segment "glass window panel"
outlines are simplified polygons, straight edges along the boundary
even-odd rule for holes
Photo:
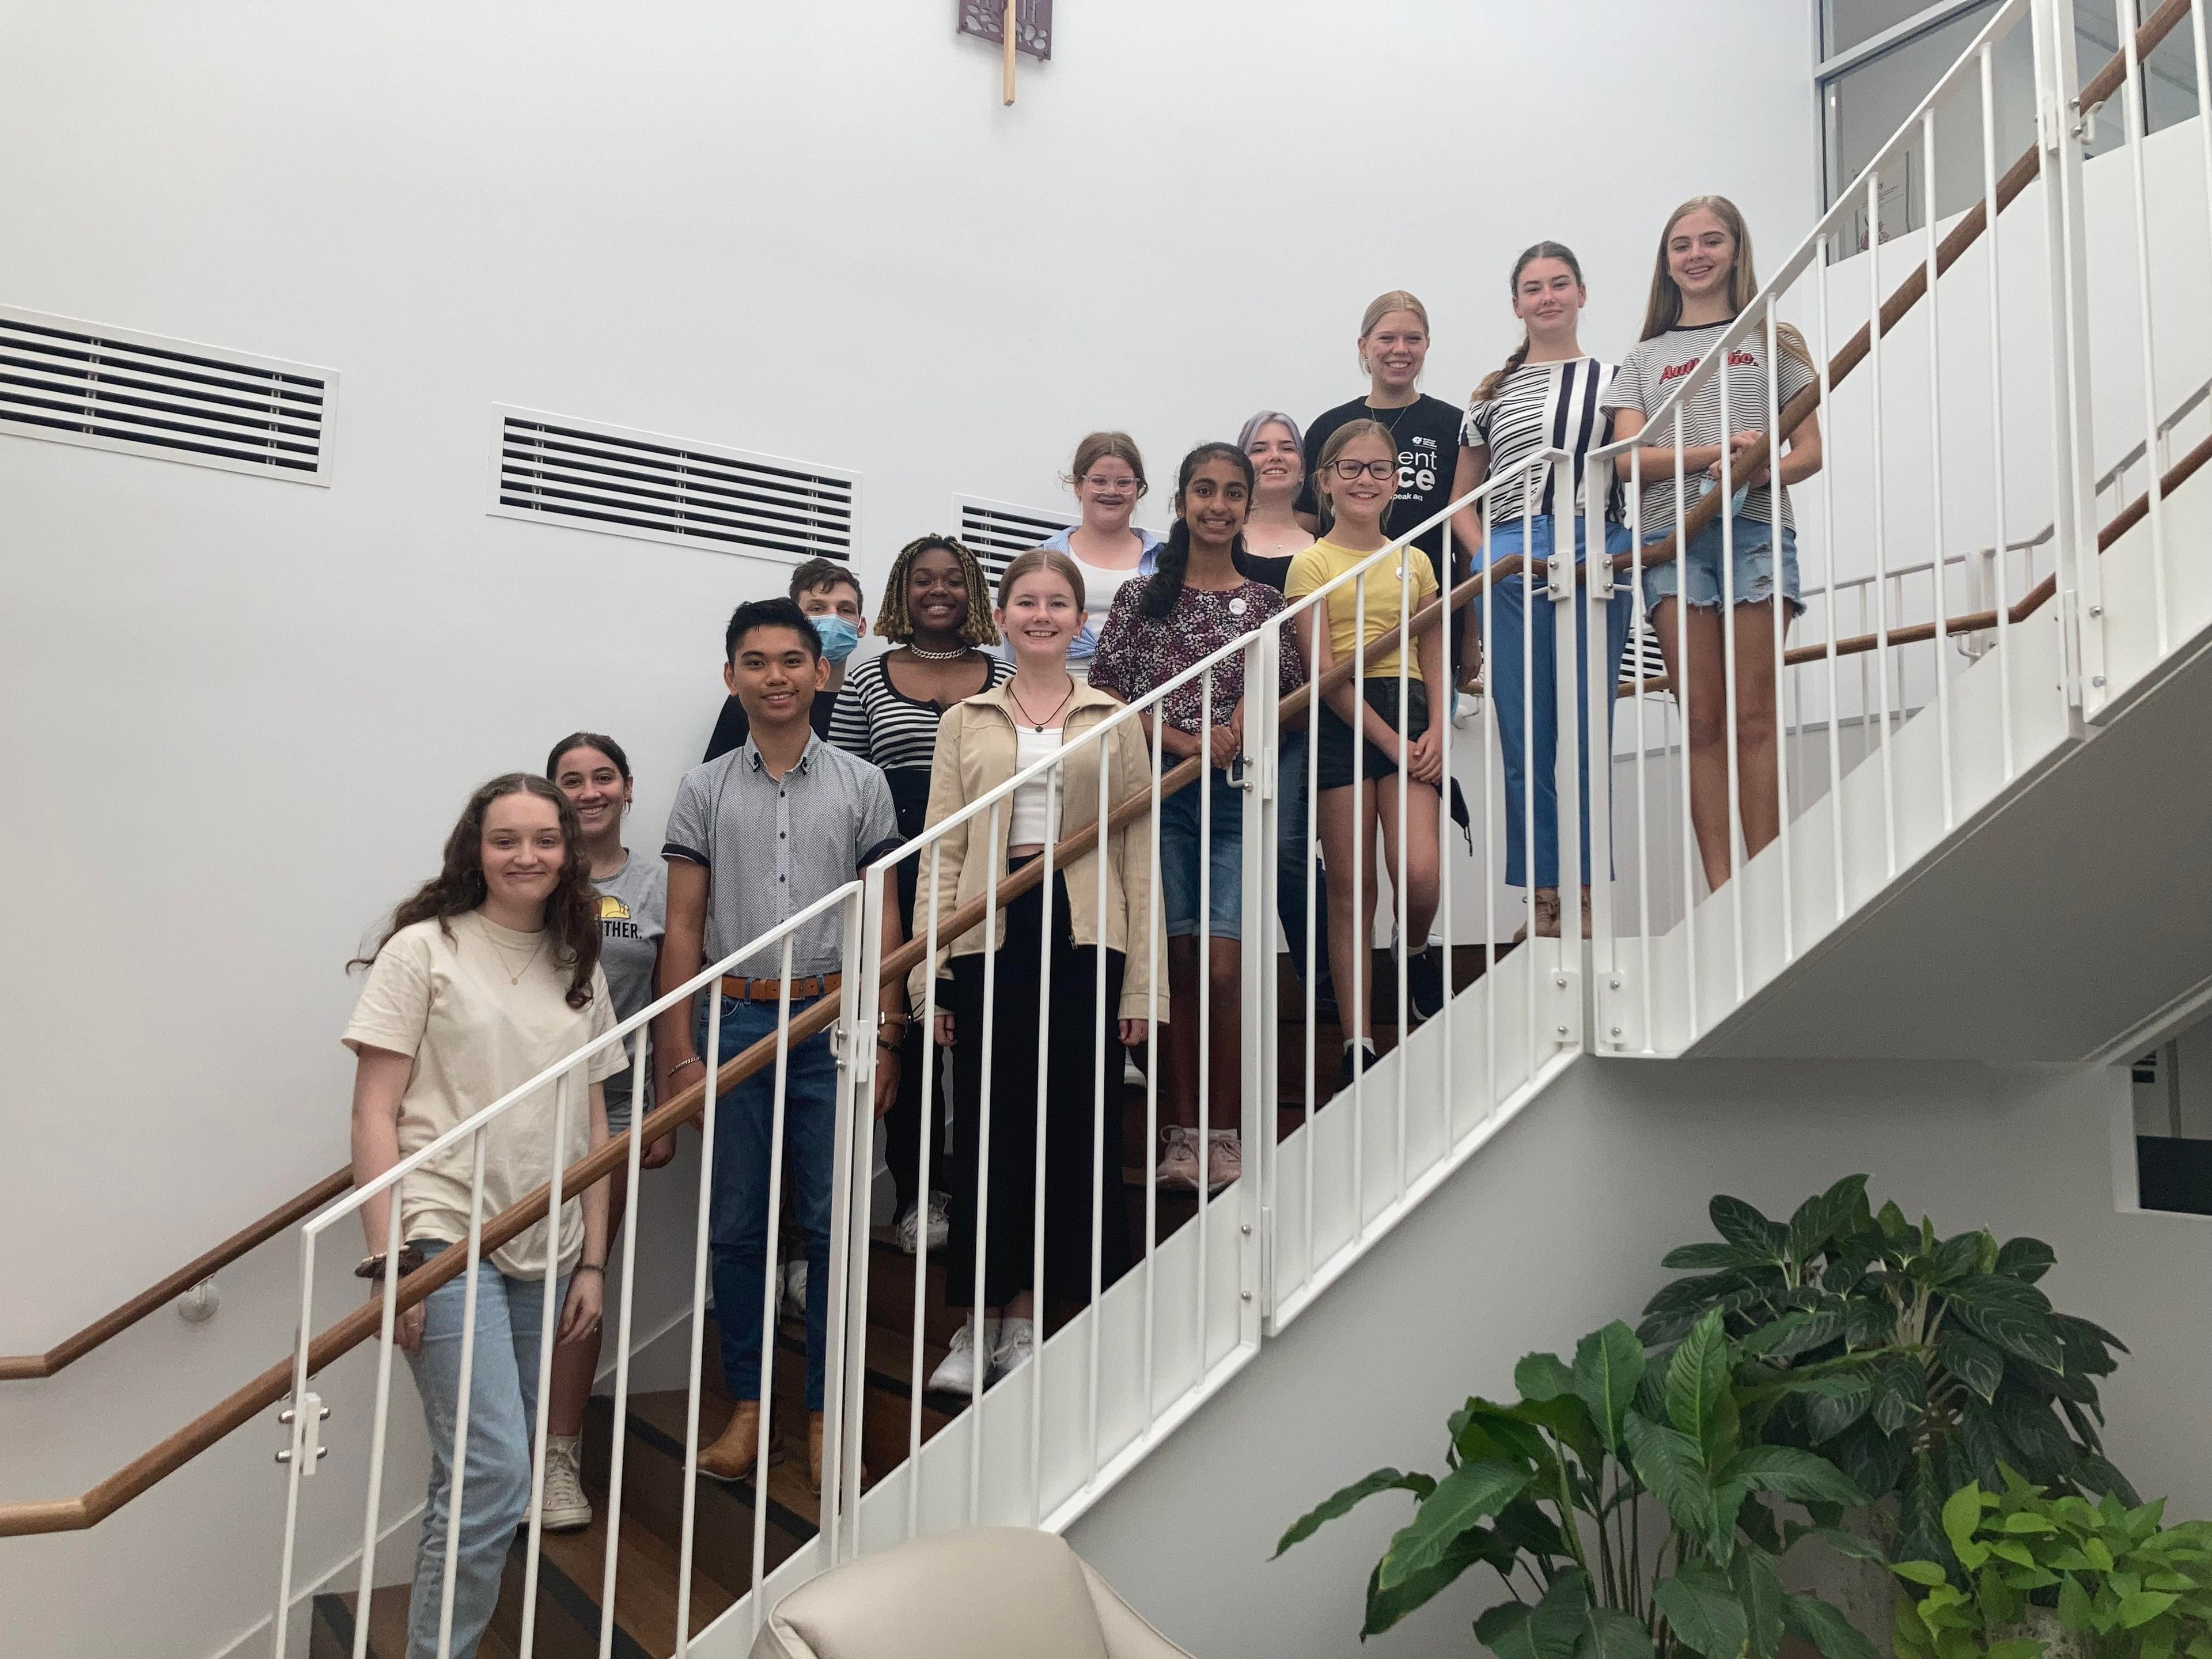
[[[2171,31],[2144,62],[2146,122],[2149,131],[2157,131],[2198,112],[2191,30],[2185,20]],[[2075,8],[2076,64],[2084,84],[2119,50],[2119,18],[2112,0],[2081,0]],[[2092,156],[2106,153],[2124,142],[2125,107],[2123,92],[2100,111],[2087,152]],[[2138,0],[2124,0],[2139,25],[2147,10]]]
[[[1821,0],[1822,56],[1833,57],[1929,9],[1929,0]]]

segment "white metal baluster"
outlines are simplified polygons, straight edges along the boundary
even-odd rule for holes
[[[913,1330],[909,1357],[910,1386],[907,1488],[907,1530],[909,1538],[918,1535],[921,1527],[921,1455],[924,1384],[927,1379],[926,1325],[932,1152],[930,1127],[934,1096],[935,1066],[925,1059],[920,1099],[921,1129],[916,1175],[916,1262],[912,1304]],[[929,899],[925,933],[927,970],[925,974],[922,1020],[924,1056],[933,1057],[935,1050],[931,1037],[937,1006],[934,967],[939,952],[941,890],[939,862],[933,854],[929,863]]]
[[[1763,319],[1769,452],[1770,507],[1772,514],[1773,614],[1772,660],[1777,727],[1775,774],[1778,832],[1777,854],[1779,861],[1782,960],[1785,964],[1795,960],[1793,880],[1790,854],[1791,812],[1788,776],[1787,725],[1783,719],[1787,682],[1784,647],[1790,613],[1785,595],[1783,535],[1785,519],[1782,460],[1784,436],[1780,428],[1780,364],[1778,331],[1771,296],[1765,305]]]
[[[2212,228],[2212,48],[2209,48],[2205,0],[2199,0],[2191,7],[2191,37],[2200,125],[2198,129],[2203,157],[2203,169],[2207,193],[2208,228]]]
[[[1212,774],[1210,740],[1213,714],[1212,671],[1201,677],[1199,762],[1199,866],[1200,878],[1198,955],[1198,1088],[1199,1175],[1196,1196],[1196,1277],[1194,1302],[1198,1380],[1201,1384],[1207,1370],[1208,1206],[1211,1140],[1211,1000],[1210,985],[1211,808]],[[1155,704],[1155,726],[1164,723],[1164,704]]]
[[[983,933],[982,1008],[976,1113],[976,1214],[970,1315],[974,1352],[968,1420],[969,1458],[969,1524],[980,1523],[983,1432],[980,1405],[992,1357],[982,1322],[985,1305],[989,1213],[989,1188],[997,960],[1002,922],[999,909],[1000,873],[1005,854],[1000,801],[993,801],[988,812],[987,878]],[[940,842],[928,843],[933,864],[939,857]],[[975,1035],[964,1036],[955,1027],[954,1042],[975,1040]],[[933,977],[936,969],[933,956],[927,969]]]
[[[2159,465],[2159,408],[2154,335],[2148,219],[2144,159],[2147,130],[2142,68],[2138,55],[2132,0],[2114,0],[2117,24],[2125,57],[2124,101],[2125,134],[2129,153],[2134,218],[2144,437],[2156,645],[2160,659],[2170,647],[2170,625],[2166,567],[2162,476]]]
[[[1943,443],[1941,387],[1942,370],[1940,339],[1939,247],[1936,206],[1936,117],[1931,108],[1922,118],[1923,177],[1927,200],[1924,226],[1924,261],[1929,363],[1930,453],[1933,546],[1929,569],[1933,599],[1933,658],[1943,827],[1947,833],[1956,825],[1952,725],[1947,665],[1948,625],[1944,544]]]
[[[310,1229],[302,1233],[300,1311],[296,1332],[288,1451],[279,1456],[286,1467],[286,1498],[277,1599],[272,1621],[272,1651],[276,1659],[283,1659],[289,1633],[291,1588],[295,1560],[300,1483],[308,1474],[307,1466],[318,1454],[309,1451],[319,1433],[311,1429],[311,1411],[307,1384],[313,1328],[313,1300],[316,1233]],[[387,1279],[397,1276],[396,1257],[387,1255]],[[366,1600],[361,1604],[360,1619],[365,1627],[370,1609]],[[392,1212],[398,1211],[396,1185],[392,1193]]]
[[[1569,492],[1570,527],[1578,526],[1582,546],[1577,570],[1584,587],[1577,611],[1581,629],[1571,631],[1578,708],[1587,708],[1586,717],[1567,711],[1581,730],[1577,821],[1572,828],[1580,860],[1580,819],[1586,817],[1590,827],[1589,856],[1580,861],[1580,875],[1589,893],[1589,921],[1594,939],[1593,971],[1607,975],[1608,993],[1620,988],[1620,965],[1612,854],[1613,715],[1619,664],[1609,654],[1609,622],[1614,581],[1606,543],[1612,462],[1570,463],[1570,480],[1577,465],[1583,474],[1580,490]],[[1608,995],[1595,1006],[1601,1018],[1595,1038],[1610,1049],[1623,1047],[1617,996]]]
[[[1317,1229],[1315,1206],[1315,1172],[1317,1144],[1314,1127],[1317,1091],[1317,969],[1320,906],[1326,906],[1326,890],[1316,886],[1320,857],[1318,841],[1318,759],[1322,737],[1322,701],[1312,665],[1309,664],[1309,697],[1305,717],[1307,780],[1303,805],[1306,911],[1304,981],[1304,1035],[1303,1200],[1305,1260],[1300,1290],[1310,1292],[1315,1277]],[[1328,636],[1332,598],[1324,595],[1310,611],[1318,656],[1318,641]],[[1340,1006],[1340,1025],[1345,1017]]]
[[[1399,548],[1398,691],[1399,753],[1396,766],[1396,820],[1398,855],[1393,881],[1397,941],[1395,978],[1398,1048],[1402,1051],[1408,1048],[1413,1023],[1410,1004],[1408,964],[1415,945],[1408,932],[1411,863],[1407,844],[1410,739],[1409,702],[1413,649],[1409,624],[1413,560],[1424,555],[1410,540]],[[1395,1131],[1396,1203],[1403,1203],[1407,1185],[1406,1115],[1410,1056],[1401,1051],[1397,1069],[1395,1106]]]
[[[1729,349],[1723,349],[1717,379],[1721,428],[1719,495],[1721,607],[1723,696],[1723,739],[1727,766],[1726,823],[1724,839],[1733,938],[1735,1002],[1741,1004],[1747,994],[1745,924],[1739,847],[1748,844],[1739,834],[1742,818],[1742,787],[1740,745],[1740,687],[1738,683],[1736,598],[1733,572],[1735,472],[1732,437],[1735,424]],[[1777,584],[1780,579],[1780,519],[1778,491],[1769,491]]]
[[[708,1015],[705,1037],[701,1165],[697,1194],[684,1446],[684,1478],[680,1530],[675,1659],[685,1659],[690,1645],[690,1564],[695,1544],[700,1405],[702,1382],[703,1347],[720,1063],[721,986],[717,979],[706,987]],[[757,1601],[759,1587],[757,1580],[750,1593]],[[757,1478],[757,1485],[764,1492],[764,1473]]]
[[[401,1219],[399,1182],[386,1189],[389,1203],[386,1252],[386,1270],[381,1294],[376,1387],[368,1467],[368,1481],[352,1659],[367,1659],[380,1525],[381,1487],[387,1435],[399,1270]],[[278,1659],[282,1659],[284,1618],[278,1618]],[[295,1385],[295,1400],[301,1398]]]
[[[1351,890],[1352,899],[1352,1002],[1348,1009],[1343,1005],[1343,988],[1339,986],[1340,1009],[1358,1036],[1349,1054],[1352,1101],[1352,1158],[1350,1171],[1354,1247],[1364,1242],[1365,1214],[1364,1155],[1365,1054],[1372,1048],[1371,989],[1366,982],[1371,968],[1371,910],[1365,902],[1363,865],[1368,830],[1355,808]],[[1365,601],[1368,576],[1364,571],[1352,578],[1355,614],[1353,640],[1353,702],[1351,756],[1355,802],[1364,794],[1364,771]]]
[[[649,1020],[636,1029],[630,1085],[632,1119],[626,1156],[626,1202],[623,1237],[623,1267],[617,1342],[617,1346],[608,1492],[607,1540],[603,1571],[599,1659],[611,1659],[617,1577],[617,1556],[622,1520],[636,1260],[637,1214],[641,1204],[641,1125],[648,1113]]]
[[[545,1237],[545,1260],[533,1431],[530,1507],[526,1534],[520,1659],[532,1659],[536,1632],[535,1616],[542,1532],[543,1491],[555,1331],[560,1316],[559,1263],[569,1099],[575,1073],[573,1067],[555,1080],[555,1111]]]
[[[1874,524],[1875,578],[1871,588],[1875,607],[1875,658],[1874,678],[1880,689],[1879,736],[1887,878],[1894,878],[1899,867],[1890,696],[1891,659],[1887,632],[1889,607],[1884,486],[1881,380],[1882,299],[1879,251],[1879,174],[1870,174],[1867,184],[1869,222],[1875,229],[1868,252],[1869,301],[1868,371],[1869,374],[1871,441],[1871,489]]]
[[[1253,919],[1239,927],[1240,1092],[1237,1106],[1240,1145],[1247,1159],[1257,1158],[1251,1184],[1240,1186],[1240,1280],[1252,1288],[1241,1298],[1240,1346],[1251,1346],[1260,1340],[1263,1320],[1276,1301],[1277,1133],[1279,1094],[1279,994],[1278,955],[1272,946],[1278,896],[1279,816],[1280,617],[1247,634],[1239,661],[1245,716],[1242,729],[1243,786],[1240,803],[1239,917]],[[1243,942],[1246,932],[1256,936],[1249,947]]]
[[[1455,725],[1460,665],[1464,661],[1462,615],[1453,607],[1455,584],[1451,521],[1448,518],[1442,527],[1439,568],[1443,604],[1440,622],[1446,681],[1439,697],[1431,697],[1431,724],[1438,718],[1435,704],[1441,701],[1443,724],[1439,731],[1441,775],[1437,808],[1440,955],[1442,986],[1442,1077],[1446,1082],[1440,1094],[1443,1156],[1449,1157],[1456,1139],[1455,1087],[1453,999],[1456,989],[1452,913],[1452,733]]]
[[[462,1340],[457,1388],[457,1404],[437,1644],[437,1659],[452,1659],[452,1631],[460,1524],[465,1502],[465,1453],[471,1411],[479,1279],[483,1264],[482,1243],[487,1128],[480,1126],[472,1134],[473,1165],[471,1183],[471,1213],[465,1264],[466,1280],[464,1299]]]
[[[1040,1525],[1043,1513],[1042,1425],[1044,1407],[1042,1380],[1047,1304],[1045,1249],[1046,1171],[1048,1126],[1048,1074],[1051,1028],[1054,901],[1054,862],[1060,830],[1064,760],[1054,759],[1044,776],[1048,792],[1047,828],[1042,860],[1039,983],[1033,1180],[1033,1235],[1030,1297],[1033,1343],[1029,1430],[1031,1509],[1030,1525]]]
[[[1678,400],[1673,418],[1674,532],[1676,582],[1676,640],[1674,696],[1681,728],[1681,821],[1685,939],[1689,1037],[1699,1034],[1700,973],[1696,922],[1697,899],[1696,874],[1702,867],[1701,852],[1697,842],[1692,803],[1692,782],[1690,751],[1689,665],[1687,648],[1688,589],[1686,515],[1686,471],[1683,458],[1685,410]]]
[[[1151,879],[1146,919],[1147,956],[1146,1105],[1144,1286],[1145,1315],[1143,1382],[1146,1425],[1153,1422],[1156,1354],[1156,1316],[1155,1253],[1158,1228],[1158,1087],[1161,1051],[1158,1031],[1159,943],[1164,926],[1159,852],[1164,757],[1163,722],[1154,718],[1148,781],[1151,795],[1147,834]]]
[[[1536,929],[1537,848],[1534,825],[1535,764],[1534,749],[1533,687],[1535,684],[1533,612],[1538,592],[1534,570],[1534,501],[1529,489],[1529,475],[1524,471],[1520,477],[1522,545],[1522,602],[1521,711],[1523,777],[1522,809],[1525,900],[1528,909],[1528,950],[1524,952],[1526,979],[1526,1083],[1533,1084],[1538,1065],[1539,960],[1542,952]],[[1548,582],[1549,558],[1545,574]]]
[[[777,1358],[776,1323],[781,1297],[779,1259],[790,1042],[791,984],[794,962],[795,933],[786,932],[781,948],[766,1208],[763,1289],[758,1378],[758,1415],[751,1547],[751,1584],[757,1588],[764,1581],[769,1457],[774,1435],[775,1376]],[[763,1598],[757,1595],[751,1600],[756,1632],[765,1614]],[[692,1565],[688,1555],[678,1565],[681,1580],[688,1585]]]
[[[2008,647],[2009,620],[2006,574],[2007,519],[2004,427],[2003,337],[2001,323],[2000,218],[1996,185],[1995,89],[1992,48],[1985,44],[1978,55],[1982,123],[1982,169],[1990,362],[1990,405],[1993,507],[1995,524],[1993,574],[2002,777],[2009,784],[2016,772],[2011,688],[2012,663]],[[2202,5],[2193,9],[2201,27]]]
[[[885,908],[896,902],[896,868],[884,869],[848,894],[842,907],[843,939],[838,960],[846,966],[840,985],[833,1110],[830,1235],[825,1318],[823,1462],[819,1530],[828,1563],[835,1565],[858,1553],[857,1510],[860,1494],[865,1411],[852,1405],[866,1398],[871,1212],[873,1077],[881,1060],[872,1039],[880,1029]],[[926,1065],[933,1064],[934,1052],[925,1024],[922,1048]],[[926,1228],[927,1188],[925,1184],[921,1221]],[[925,1113],[921,1132],[926,1141],[929,1119]]]
[[[1630,545],[1631,634],[1635,659],[1637,842],[1639,943],[1639,992],[1643,1024],[1643,1052],[1656,1054],[1655,998],[1653,981],[1651,892],[1652,875],[1649,841],[1650,809],[1647,773],[1645,659],[1642,642],[1647,624],[1643,582],[1641,497],[1643,489],[1640,446],[1627,452],[1631,477],[1626,501]]]
[[[1498,869],[1493,838],[1498,816],[1494,782],[1503,732],[1493,732],[1499,718],[1494,653],[1495,519],[1492,508],[1495,493],[1486,493],[1478,502],[1485,534],[1480,550],[1479,600],[1482,607],[1480,623],[1486,708],[1482,723],[1483,852],[1480,881],[1483,900],[1486,1088],[1482,1115],[1486,1120],[1498,1104],[1497,1050],[1498,1026],[1498,960],[1495,908]]]
[[[1095,815],[1097,826],[1096,866],[1097,929],[1093,1038],[1094,1091],[1090,1194],[1090,1274],[1086,1324],[1087,1487],[1097,1480],[1099,1466],[1099,1380],[1103,1310],[1103,1215],[1109,1192],[1120,1198],[1121,1170],[1107,1170],[1103,1157],[1108,1054],[1115,1054],[1114,1076],[1121,1087],[1122,1052],[1118,1043],[1118,1023],[1107,1007],[1109,817],[1111,801],[1110,757],[1113,733],[1097,741],[1098,768]],[[1202,871],[1206,852],[1202,823],[1200,852]]]

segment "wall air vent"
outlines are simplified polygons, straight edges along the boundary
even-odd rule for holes
[[[1000,574],[1015,556],[1039,545],[1053,535],[1077,522],[1073,518],[1051,511],[1024,507],[956,494],[951,501],[958,539],[975,554],[985,572],[989,591],[995,595]]]
[[[538,412],[501,407],[494,461],[494,515],[799,562],[816,556],[850,562],[857,542],[860,476],[842,470],[731,450]]]
[[[310,483],[326,483],[325,423],[335,398],[337,376],[329,371],[27,312],[0,309],[0,432]]]

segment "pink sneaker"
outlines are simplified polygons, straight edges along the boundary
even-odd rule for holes
[[[1207,1164],[1207,1182],[1209,1195],[1218,1192],[1242,1177],[1242,1152],[1240,1138],[1237,1131],[1214,1131],[1209,1138]]]
[[[1198,1188],[1200,1170],[1195,1131],[1175,1126],[1164,1131],[1164,1150],[1156,1173],[1159,1187],[1194,1193]]]

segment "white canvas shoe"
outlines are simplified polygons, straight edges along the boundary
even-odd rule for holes
[[[540,1521],[543,1529],[560,1533],[589,1527],[594,1513],[580,1484],[580,1437],[547,1435]]]
[[[1002,1321],[999,1340],[991,1357],[991,1380],[995,1382],[1007,1376],[1033,1358],[1035,1352],[1034,1326],[1032,1320],[1008,1318]]]
[[[930,1391],[966,1395],[974,1393],[976,1377],[976,1355],[975,1322],[972,1318],[955,1330],[949,1352],[931,1375],[926,1388]],[[986,1352],[996,1343],[1000,1322],[993,1318],[983,1321],[983,1341]]]

